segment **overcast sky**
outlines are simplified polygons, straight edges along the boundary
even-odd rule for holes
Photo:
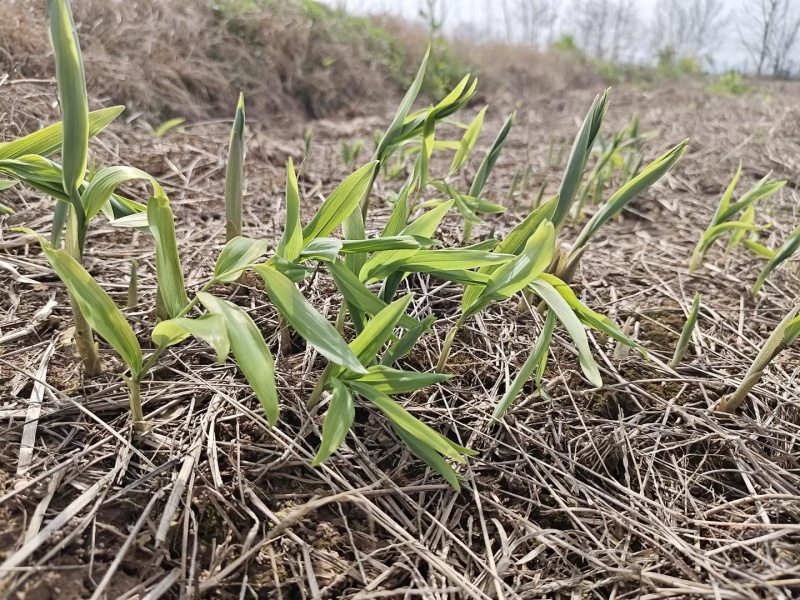
[[[470,31],[490,32],[493,37],[503,38],[506,30],[503,15],[504,0],[438,0],[445,3],[445,27],[448,33]],[[426,4],[425,0],[324,0],[327,4],[345,8],[351,12],[370,13],[368,12],[387,13],[417,19],[420,11]],[[738,69],[747,69],[748,55],[740,46],[736,25],[729,23],[730,33],[720,48],[713,53],[717,70]],[[654,25],[655,10],[660,0],[635,0],[639,21],[649,27]],[[737,14],[743,0],[722,0],[730,14]],[[644,39],[639,39],[640,55],[652,56],[652,52],[647,48]],[[507,6],[515,6],[515,0],[506,0]],[[568,1],[564,0],[565,10],[570,10]],[[570,17],[565,14],[566,20]]]

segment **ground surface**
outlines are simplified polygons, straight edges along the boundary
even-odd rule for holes
[[[740,159],[747,185],[773,170],[790,184],[764,205],[760,222],[773,222],[773,247],[800,222],[800,87],[773,87],[743,96],[709,94],[701,84],[675,84],[649,89],[615,89],[605,133],[639,112],[643,128],[661,132],[650,144],[650,158],[688,136],[692,147],[671,174],[600,234],[574,282],[588,305],[635,331],[652,356],[620,355],[596,336],[590,338],[606,384],[595,390],[581,377],[568,337],[558,331],[545,377],[546,400],[527,388],[501,424],[490,424],[489,415],[536,338],[542,318],[518,312],[516,300],[496,306],[472,321],[457,340],[449,367],[458,377],[403,400],[415,415],[480,452],[462,472],[465,490],[459,495],[401,446],[381,418],[361,407],[345,447],[319,469],[307,466],[318,445],[322,415],[308,413],[304,403],[325,362],[301,345],[281,353],[275,311],[257,285],[217,290],[248,308],[275,351],[283,414],[279,427],[268,429],[251,392],[231,362],[220,367],[201,344],[184,344],[166,354],[144,392],[145,412],[157,425],[145,438],[131,432],[119,360],[104,346],[107,375],[83,381],[70,341],[68,302],[37,246],[9,228],[21,224],[46,233],[53,204],[26,191],[8,190],[1,195],[18,213],[3,220],[0,242],[0,337],[31,328],[2,346],[0,358],[0,552],[2,585],[8,597],[33,599],[198,597],[217,598],[793,598],[800,592],[800,351],[783,352],[737,416],[723,417],[708,410],[738,383],[763,339],[798,299],[800,280],[790,266],[773,273],[763,295],[753,302],[747,292],[762,263],[738,248],[727,257],[716,247],[695,276],[686,271],[691,251]],[[195,289],[207,276],[223,240],[222,195],[228,123],[195,123],[162,139],[122,122],[92,143],[97,161],[134,164],[159,178],[172,199],[188,285]],[[502,235],[525,214],[543,180],[554,193],[566,158],[557,149],[571,141],[594,93],[572,92],[519,105],[517,121],[486,196],[510,208],[476,233]],[[274,241],[281,233],[284,159],[302,154],[303,122],[256,124],[247,148],[247,233]],[[153,316],[153,248],[146,235],[115,230],[98,220],[89,237],[87,266],[123,304],[131,259],[139,259],[142,299],[127,315],[145,344]],[[300,183],[309,213],[343,176],[338,141],[366,138],[388,123],[392,108],[358,120],[314,123],[314,143]],[[50,83],[6,82],[0,89],[0,134],[6,139],[56,118]],[[405,366],[427,371],[436,363],[444,334],[457,316],[456,287],[412,277],[415,310],[440,316],[435,330]],[[703,292],[703,304],[691,354],[675,372],[666,366],[695,291]],[[329,282],[316,277],[303,291],[332,319],[340,301]],[[506,197],[513,172],[530,163],[531,186],[513,200]],[[509,107],[496,106],[478,147],[480,159]],[[372,229],[388,214],[382,200],[398,183],[380,181]],[[457,239],[458,221],[447,221],[440,238]],[[39,411],[35,437],[24,439],[25,423]]]

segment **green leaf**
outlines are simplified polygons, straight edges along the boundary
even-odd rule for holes
[[[397,261],[383,265],[372,273],[372,278],[383,278],[395,271],[408,272],[431,272],[469,269],[482,266],[503,264],[514,259],[514,255],[508,255],[482,251],[454,248],[452,249],[430,250],[420,250],[413,255]]]
[[[465,463],[464,455],[474,455],[476,452],[455,443],[423,423],[404,409],[387,395],[380,392],[371,386],[349,380],[346,385],[354,392],[379,408],[389,420],[393,426],[401,429],[415,439],[439,453],[450,458],[459,463]]]
[[[504,123],[489,151],[480,165],[470,188],[469,195],[474,198],[479,198],[491,172],[498,158],[515,119],[516,113],[511,113]]]
[[[381,358],[380,364],[386,366],[392,366],[411,352],[419,339],[422,335],[430,332],[432,324],[437,320],[433,314],[429,316],[413,325],[399,338],[394,340],[391,345],[386,351]],[[401,319],[400,323],[402,326],[403,322]]]
[[[150,182],[153,188],[153,196],[160,197],[166,197],[164,191],[155,179],[145,172],[132,167],[120,166],[104,167],[96,173],[87,187],[83,190],[81,197],[87,221],[92,219],[110,199],[116,188],[121,184],[128,181],[142,179]]]
[[[686,322],[684,326],[672,359],[668,365],[672,368],[677,367],[680,363],[688,349],[697,320],[701,298],[701,293],[696,293]]]
[[[230,135],[228,161],[226,167],[225,190],[226,242],[243,234],[243,199],[244,177],[244,153],[245,149],[244,136],[245,119],[244,96],[240,93],[235,116]]]
[[[465,318],[475,315],[488,305],[491,301],[509,298],[524,288],[550,264],[555,250],[555,233],[553,223],[548,221],[541,225],[530,237],[523,252],[512,260],[498,268],[491,274],[488,282],[471,305],[465,305],[462,299],[462,311]]]
[[[313,239],[320,237],[327,237],[350,215],[366,192],[368,188],[378,163],[374,161],[365,165],[347,177],[330,195],[303,230],[303,242],[304,246]]]
[[[459,477],[447,461],[438,453],[433,449],[410,434],[400,427],[393,427],[394,430],[411,451],[414,454],[443,477],[453,488],[457,492],[461,492],[461,486]]]
[[[542,273],[537,278],[550,284],[562,297],[576,314],[584,325],[604,333],[622,344],[640,351],[643,355],[647,356],[647,351],[633,340],[626,335],[609,319],[605,316],[595,312],[582,303],[566,283],[557,277],[547,273]]]
[[[158,138],[162,138],[170,131],[184,123],[186,119],[181,117],[177,117],[168,120],[164,122],[159,126],[153,130],[153,135]]]
[[[382,310],[367,323],[364,329],[349,345],[350,349],[357,357],[361,364],[366,366],[374,360],[377,354],[391,336],[393,329],[397,326],[405,312],[413,296],[409,294],[392,303]],[[350,369],[356,372],[365,373],[363,368],[359,370]]]
[[[648,189],[666,174],[683,154],[688,146],[688,139],[679,144],[653,162],[638,175],[624,185],[599,209],[586,225],[573,245],[570,255],[573,256],[605,223],[616,215],[631,201],[641,193]]]
[[[396,137],[402,130],[409,112],[420,91],[424,78],[427,62],[431,51],[430,47],[428,47],[414,80],[404,96],[390,125],[379,142],[375,155],[381,162],[385,162],[391,152],[389,151],[397,142]]]
[[[569,212],[582,179],[584,171],[596,137],[608,108],[608,89],[604,94],[596,97],[574,141],[562,179],[558,193],[559,199],[552,220],[559,231]]]
[[[253,269],[264,279],[270,299],[287,322],[309,343],[332,362],[356,373],[366,373],[355,354],[328,320],[313,308],[290,280],[271,267],[264,265],[257,265]]]
[[[486,111],[488,107],[484,107],[473,120],[467,128],[461,139],[458,150],[453,158],[448,174],[449,177],[455,174],[465,163],[469,157],[480,135],[483,124]]]
[[[133,377],[138,376],[142,369],[141,347],[131,327],[116,304],[83,267],[64,250],[55,249],[42,238],[39,239],[48,261],[80,307],[81,311],[92,329],[105,339],[120,355],[130,369]]]
[[[752,205],[757,201],[773,194],[785,185],[787,181],[774,181],[770,180],[771,172],[763,178],[749,189],[739,200],[722,212],[719,218],[719,222],[724,222],[729,220],[740,211]]]
[[[63,135],[63,124],[59,122],[16,140],[0,144],[0,159],[13,159],[28,155],[37,155],[46,157],[61,150]],[[125,106],[116,106],[95,111],[89,113],[89,138],[93,137],[105,128],[125,110]]]
[[[492,419],[500,419],[512,404],[523,388],[535,370],[537,371],[536,380],[537,389],[539,387],[546,363],[550,344],[556,321],[555,311],[549,310],[543,328],[536,341],[532,351],[497,405],[492,415]]]
[[[68,0],[47,0],[47,8],[49,16],[51,41],[54,52],[60,105],[63,116],[63,146],[61,150],[64,188],[75,204],[79,185],[83,182],[87,164],[89,129],[88,105],[82,57]]]
[[[185,288],[174,226],[174,219],[167,196],[158,196],[150,199],[147,206],[147,217],[151,232],[154,236],[156,249],[156,266],[159,289],[170,317],[177,317],[189,302]]]
[[[758,256],[769,259],[771,259],[775,256],[776,252],[769,248],[753,240],[745,239],[741,241],[748,249]]]
[[[180,342],[192,335],[209,344],[215,351],[218,363],[223,364],[230,350],[230,343],[225,319],[219,314],[207,314],[195,319],[181,317],[159,322],[152,331],[151,337],[154,343],[160,346],[171,346]]]
[[[385,237],[397,235],[405,228],[408,217],[408,198],[412,191],[416,189],[417,181],[412,174],[408,179],[401,190],[396,200],[391,214],[381,233],[381,237]]]
[[[552,285],[541,279],[536,279],[529,284],[533,292],[540,296],[550,309],[554,312],[567,330],[575,345],[578,352],[580,365],[585,375],[593,385],[599,387],[603,385],[602,379],[597,365],[592,355],[583,326],[578,318],[569,305]]]
[[[446,380],[453,376],[439,373],[423,373],[398,370],[382,365],[374,365],[368,369],[368,374],[346,378],[350,381],[355,381],[369,385],[378,391],[389,395],[415,391]]]
[[[218,315],[224,318],[232,352],[241,371],[251,386],[263,409],[270,425],[274,427],[279,417],[279,401],[275,384],[274,361],[268,347],[256,325],[247,313],[233,303],[215,297],[205,292],[198,292],[197,297],[211,314]]]
[[[300,221],[300,202],[299,189],[292,159],[289,157],[287,167],[286,194],[286,214],[284,231],[275,253],[290,262],[297,261],[303,249],[303,236]]]
[[[0,191],[3,190],[8,189],[14,186],[18,183],[17,181],[9,180],[0,180]]]
[[[379,313],[388,306],[383,300],[370,292],[366,285],[339,261],[331,261],[328,267],[336,285],[346,301],[365,313],[373,316]],[[404,314],[398,324],[406,329],[418,326],[420,322]]]
[[[355,411],[353,399],[349,389],[339,380],[334,377],[331,381],[333,392],[329,407],[323,423],[322,438],[319,451],[312,462],[312,466],[317,466],[333,454],[343,443],[354,421]]]
[[[775,253],[765,266],[759,275],[751,291],[752,296],[757,295],[770,273],[781,264],[791,258],[800,248],[800,226],[798,226],[789,236],[781,247]]]
[[[399,235],[431,238],[434,234],[444,216],[453,205],[453,201],[451,200],[427,212],[408,225],[401,231]],[[372,275],[372,272],[381,269],[384,265],[399,261],[414,255],[419,250],[397,250],[373,255],[365,264],[358,277],[363,281],[369,282],[380,278]]]
[[[496,253],[519,254],[524,249],[527,242],[543,223],[551,219],[558,203],[557,195],[530,213],[525,219],[516,225],[494,249]],[[462,300],[462,306],[471,306],[481,292],[481,288],[477,286],[468,286],[465,290]],[[479,269],[478,274],[491,275],[499,266],[487,266]]]
[[[254,263],[266,253],[269,243],[265,240],[259,240],[241,237],[234,237],[225,246],[220,253],[215,264],[213,282],[218,283],[227,283],[236,281],[244,270]]]

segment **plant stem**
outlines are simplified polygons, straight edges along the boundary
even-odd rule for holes
[[[436,374],[444,372],[451,350],[455,337],[465,322],[462,316],[448,333],[443,346],[440,357],[435,369]]]
[[[333,369],[333,363],[328,363],[328,364],[323,371],[306,403],[307,409],[311,410],[318,405],[323,392]]]
[[[291,353],[291,339],[289,327],[284,317],[280,314],[279,318],[278,327],[280,335],[280,347],[282,355],[287,356]]]
[[[69,293],[69,299],[73,314],[75,331],[74,337],[78,352],[84,365],[85,373],[87,377],[95,377],[103,371],[97,344],[93,340],[92,330],[75,298]],[[69,212],[65,242],[65,249],[77,262],[82,263],[82,254],[79,230],[81,226],[73,205]]]
[[[145,432],[149,430],[149,425],[144,419],[140,395],[141,385],[141,380],[138,377],[125,380],[129,388],[129,400],[131,415],[135,429],[140,432]]]

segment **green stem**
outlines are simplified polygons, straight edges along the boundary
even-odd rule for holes
[[[140,432],[145,432],[149,430],[149,425],[144,419],[140,395],[141,383],[138,378],[125,379],[129,389],[129,400],[131,415],[135,429]]]
[[[440,357],[435,369],[435,373],[443,373],[449,357],[455,337],[465,322],[462,316],[447,334],[440,356]]]
[[[91,328],[75,298],[69,293],[69,299],[73,314],[75,332],[74,337],[77,348],[85,369],[85,374],[89,377],[94,377],[102,373],[102,366],[97,345],[94,341]],[[69,212],[65,242],[65,248],[69,255],[78,262],[82,264],[82,249],[80,229],[84,220],[80,219],[73,205]]]
[[[306,403],[308,410],[314,409],[318,404],[333,370],[333,363],[328,363],[328,364],[323,371]]]

